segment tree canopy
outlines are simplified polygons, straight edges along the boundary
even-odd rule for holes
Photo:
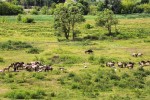
[[[70,35],[70,31],[72,34],[72,39],[74,40],[76,35],[75,30],[75,28],[74,30],[76,24],[81,22],[85,21],[85,20],[82,14],[82,10],[80,6],[80,4],[76,3],[71,3],[64,5],[65,4],[61,4],[57,5],[56,10],[55,8],[54,19],[54,28],[61,33],[64,33],[66,39],[69,39]]]

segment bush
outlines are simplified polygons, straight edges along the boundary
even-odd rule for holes
[[[70,73],[69,73],[68,77],[74,77],[75,75],[76,74],[72,72]]]
[[[19,14],[18,13],[17,20],[19,22],[22,20],[22,16]]]
[[[144,4],[137,6],[137,8],[141,9],[145,12],[143,13],[150,13],[150,4]]]
[[[98,12],[98,7],[93,5],[90,6],[90,10],[89,14],[92,15],[96,15]]]
[[[26,48],[31,48],[33,47],[29,44],[25,42],[17,41],[13,41],[9,40],[6,42],[0,43],[0,49],[5,50],[18,50]]]
[[[26,52],[29,53],[34,54],[38,54],[42,51],[37,48],[31,48]]]
[[[48,7],[47,6],[43,6],[40,11],[41,13],[47,15],[48,13]]]
[[[86,24],[85,27],[86,29],[90,29],[94,27],[93,26],[89,24]]]
[[[51,95],[51,97],[55,97],[56,96],[55,92],[53,92],[49,95]]]
[[[38,15],[38,10],[36,9],[32,9],[30,13],[34,15]]]
[[[100,38],[97,36],[88,35],[86,36],[82,39],[87,39],[94,40],[98,40]]]
[[[43,90],[37,90],[33,91],[31,90],[27,90],[23,89],[25,90],[18,89],[20,90],[15,90],[7,93],[5,96],[6,97],[13,99],[43,99],[46,94]]]
[[[3,63],[4,61],[4,60],[1,56],[0,58],[0,63]]]
[[[124,14],[129,14],[133,13],[133,10],[136,5],[137,1],[136,3],[135,0],[122,0],[122,9],[121,13]]]
[[[22,22],[25,23],[34,23],[34,19],[33,18],[25,17],[23,19],[22,17]]]
[[[21,6],[17,6],[7,2],[4,2],[0,1],[0,15],[16,15],[20,13],[23,13],[23,8]]]

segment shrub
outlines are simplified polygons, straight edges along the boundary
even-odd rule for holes
[[[18,50],[26,48],[30,48],[33,47],[29,44],[25,42],[18,41],[14,41],[8,40],[8,41],[1,43],[0,44],[0,49],[5,50]]]
[[[97,40],[100,38],[97,36],[88,35],[84,37],[84,39]]]
[[[26,52],[29,53],[34,54],[38,54],[42,51],[37,48],[31,48]]]
[[[22,18],[23,17],[19,14],[18,13],[17,20],[19,22],[20,22]]]
[[[32,9],[30,13],[34,15],[38,15],[38,10],[36,9]]]
[[[47,6],[43,6],[40,11],[42,14],[46,14],[47,16],[48,12],[48,7]]]
[[[37,90],[33,92],[30,92],[30,98],[33,99],[43,99],[46,94],[45,91],[41,90]]]
[[[4,60],[1,56],[0,58],[0,63],[3,63],[4,61]]]
[[[75,73],[71,72],[68,74],[68,77],[74,77],[75,75]]]
[[[11,98],[14,99],[43,99],[46,94],[43,90],[37,90],[33,91],[31,90],[27,90],[23,89],[25,90],[20,89],[18,90],[16,90],[6,93],[5,97]]]
[[[80,85],[77,83],[73,83],[71,88],[74,89],[80,89]]]
[[[48,11],[48,15],[53,15],[54,13],[54,9],[49,9]]]
[[[33,18],[25,17],[23,19],[22,17],[22,22],[25,23],[34,23],[34,19]]]
[[[90,10],[89,14],[92,15],[96,15],[98,12],[98,7],[93,5],[90,6]]]
[[[145,12],[143,13],[150,13],[150,4],[142,4],[138,6],[137,7],[137,8],[141,9]]]
[[[7,2],[4,2],[0,1],[0,15],[16,15],[20,13],[23,13],[23,8],[21,6],[17,6]]]
[[[51,97],[55,97],[56,96],[55,92],[53,92],[49,95],[51,95]]]
[[[85,27],[86,29],[90,29],[94,27],[93,26],[89,24],[86,24]]]
[[[6,22],[6,18],[4,17],[2,17],[2,23],[5,23]]]
[[[122,9],[121,13],[125,14],[129,14],[133,13],[133,10],[136,5],[137,2],[134,0],[122,0]]]

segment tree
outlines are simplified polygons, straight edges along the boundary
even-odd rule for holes
[[[112,35],[111,29],[112,31],[112,25],[115,25],[115,28],[118,23],[118,20],[116,19],[112,10],[106,9],[101,13],[100,13],[98,17],[96,19],[96,25],[99,26],[103,26],[107,28],[108,30],[109,35]]]
[[[69,39],[70,35],[70,32],[72,32],[72,39],[74,40],[76,35],[75,32],[75,25],[78,23],[85,21],[84,17],[83,16],[81,11],[78,6],[78,3],[72,3],[65,5],[61,4],[57,5],[57,6],[54,13],[54,28],[58,31],[62,33],[64,33],[66,39]]]
[[[121,11],[121,0],[105,0],[104,3],[104,7],[110,9],[115,13],[120,13]]]
[[[144,3],[149,3],[150,1],[148,0],[141,0],[142,5]]]
[[[77,1],[83,5],[83,11],[84,15],[87,15],[89,12],[89,3],[87,1],[83,0],[81,0]]]

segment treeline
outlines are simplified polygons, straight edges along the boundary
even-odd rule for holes
[[[25,8],[29,8],[33,6],[38,6],[40,7],[45,6],[49,6],[47,7],[51,6],[52,3],[63,3],[66,1],[64,0],[7,0],[5,1],[10,2],[16,5],[21,5],[25,7]]]
[[[96,15],[100,12],[105,10],[103,9],[108,9],[112,10],[115,14],[124,14],[141,13],[150,13],[150,0],[98,0],[100,1],[94,0],[6,0],[6,1],[11,3],[12,4],[4,3],[6,4],[2,3],[1,5],[9,7],[8,8],[13,9],[14,5],[12,8],[13,3],[15,5],[21,5],[23,8],[28,9],[33,9],[29,11],[29,13],[34,14],[50,14],[50,15],[54,14],[55,9],[58,3],[67,3],[73,1],[71,2],[76,2],[80,3],[80,7],[83,13],[83,15],[88,15],[86,14],[92,15]],[[4,9],[5,10],[0,10],[0,12],[7,12],[5,13],[6,15],[10,15],[13,13],[8,12]],[[0,9],[4,8],[6,7],[1,7]],[[11,5],[11,7],[10,7],[7,6]],[[0,13],[0,14],[4,14],[2,13]],[[15,12],[14,14],[16,14]]]
[[[126,14],[137,13],[141,13],[145,12],[146,13],[150,13],[150,0],[101,0],[98,2],[96,2],[90,5],[90,9],[89,13],[92,14],[97,14],[97,12],[102,11],[107,8],[107,9],[111,9],[115,14]]]
[[[6,2],[1,2],[0,0],[0,15],[16,15],[20,13],[23,13],[23,8],[20,6],[14,5],[10,3]]]

